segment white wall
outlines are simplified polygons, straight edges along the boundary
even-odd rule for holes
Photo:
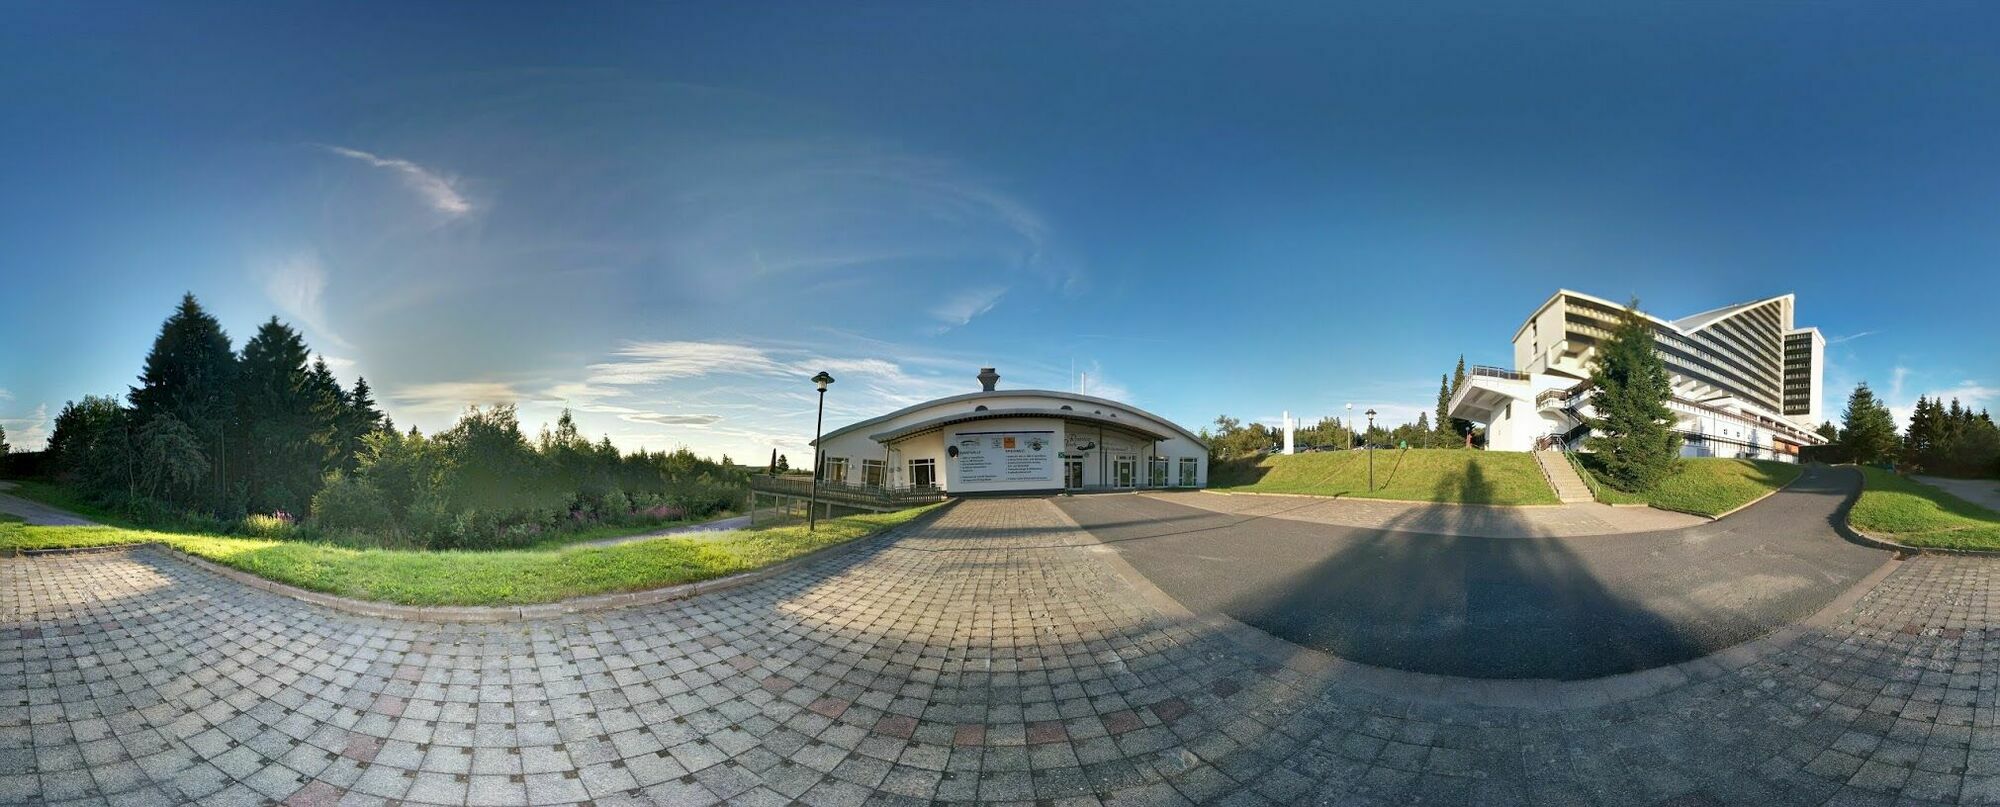
[[[1173,425],[1111,402],[1026,391],[1003,390],[915,408],[885,420],[824,440],[823,456],[847,458],[846,478],[832,481],[862,484],[862,459],[888,459],[886,484],[893,487],[909,485],[908,460],[926,458],[934,460],[939,482],[951,491],[945,450],[947,439],[958,432],[1004,431],[1016,424],[1053,424],[1065,443],[1082,437],[1098,445],[1083,455],[1086,487],[1110,486],[1115,480],[1115,457],[1131,456],[1135,464],[1135,478],[1143,483],[1154,443],[1119,434],[1106,426],[1102,441],[1097,426],[1048,418],[1003,418],[968,422],[905,440],[887,449],[868,436],[951,414],[972,413],[978,405],[992,410],[1016,408],[1056,409],[1067,404],[1073,411],[1114,416],[1141,429],[1175,435],[1158,443],[1157,451],[1168,458],[1168,483],[1179,484],[1179,460],[1184,457],[1197,459],[1197,487],[1207,485],[1207,448],[1179,434]],[[1053,487],[1061,487],[1063,467],[1059,456]],[[810,466],[809,457],[798,464]]]

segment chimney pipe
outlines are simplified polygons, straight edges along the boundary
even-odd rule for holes
[[[989,392],[995,391],[996,385],[1000,377],[993,367],[983,367],[977,377],[982,386],[982,391]]]

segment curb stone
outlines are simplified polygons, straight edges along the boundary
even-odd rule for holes
[[[725,591],[769,579],[804,565],[900,538],[927,525],[952,507],[956,500],[947,500],[946,505],[889,530],[823,548],[761,568],[719,578],[632,592],[607,593],[537,604],[500,606],[413,606],[357,599],[303,589],[209,561],[156,541],[85,547],[14,550],[0,552],[0,557],[73,555],[163,549],[162,554],[249,587],[342,612],[366,616],[429,622],[512,622],[591,613],[683,599]]]

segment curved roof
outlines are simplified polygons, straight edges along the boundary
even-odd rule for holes
[[[877,426],[903,416],[930,408],[968,402],[996,396],[1038,396],[1123,410],[1149,419],[1165,426],[1176,434],[1204,447],[1208,445],[1201,438],[1170,420],[1121,402],[1072,392],[1044,390],[997,390],[974,392],[940,398],[906,407],[887,414],[857,422],[826,433],[819,442]],[[1051,417],[1089,414],[1071,410],[1052,409],[1033,409],[1034,416]],[[1153,434],[1152,430],[1123,419],[1112,419],[1106,421],[1134,431]],[[969,411],[957,414],[975,414]]]
[[[1131,432],[1156,440],[1171,439],[1172,435],[1142,426],[1137,422],[1089,412],[1031,407],[1012,407],[947,414],[869,436],[877,442],[886,443],[960,423],[999,418],[1028,417],[1048,418],[1112,427]]]

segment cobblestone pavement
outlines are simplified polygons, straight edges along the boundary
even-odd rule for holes
[[[1686,663],[1651,690],[1602,683],[1548,684],[1546,703],[1500,707],[1439,679],[1343,665],[1174,608],[1045,500],[959,501],[925,530],[816,562],[760,584],[676,603],[518,624],[432,624],[353,617],[241,587],[152,551],[0,560],[0,803],[572,803],[914,804],[977,800],[1026,804],[1328,803],[1555,804],[1902,804],[2000,801],[2000,604],[1989,560],[1924,556],[1907,561],[1837,617],[1752,651]]]
[[[1645,532],[1684,528],[1709,522],[1707,518],[1646,507],[1615,507],[1594,502],[1542,507],[1507,507],[1267,494],[1228,494],[1206,491],[1145,493],[1141,496],[1219,513],[1373,529],[1393,529],[1404,532],[1475,537],[1570,537]]]

